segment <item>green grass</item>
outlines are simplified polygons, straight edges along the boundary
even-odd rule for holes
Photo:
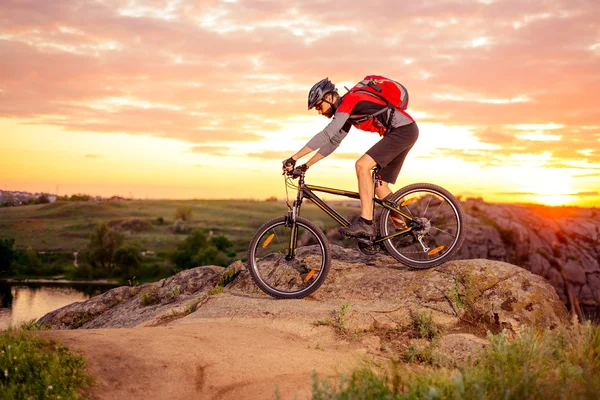
[[[117,223],[134,217],[153,223],[148,231],[134,232],[126,237],[126,243],[139,243],[143,248],[158,251],[172,251],[187,236],[172,233],[174,213],[177,207],[190,207],[192,211],[192,221],[187,225],[190,230],[202,228],[217,235],[221,233],[233,241],[237,253],[245,254],[248,243],[258,227],[268,220],[277,216],[285,215],[287,208],[284,203],[276,202],[241,200],[135,200],[118,203],[102,202],[59,202],[50,204],[0,208],[0,237],[15,238],[15,248],[22,249],[32,248],[37,251],[54,251],[67,252],[80,251],[86,247],[89,241],[89,237],[96,225],[106,222]],[[315,221],[321,221],[326,228],[337,226],[335,222],[313,204],[304,203],[302,207],[302,216]],[[358,211],[355,207],[336,207],[343,216]],[[165,223],[159,224],[155,222],[162,217]]]
[[[81,357],[73,354],[66,348],[44,340],[25,330],[12,330],[0,334],[0,399],[75,399],[86,398],[81,392],[92,383],[92,378],[87,375],[85,360]],[[26,328],[30,330],[35,328],[32,324],[27,324]]]
[[[518,339],[509,341],[505,334],[489,335],[490,344],[483,349],[478,361],[472,365],[456,370],[426,367],[415,369],[405,364],[393,364],[391,370],[379,373],[369,368],[357,369],[338,383],[333,385],[326,380],[320,381],[317,377],[313,378],[313,400],[346,399],[503,399],[511,400],[530,399],[597,399],[600,392],[600,327],[587,322],[582,325],[576,323],[569,327],[551,331],[537,332],[527,328]]]

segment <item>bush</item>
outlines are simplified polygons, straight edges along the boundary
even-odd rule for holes
[[[15,253],[13,249],[15,239],[0,239],[0,274],[5,273],[11,273],[11,266],[13,261],[15,257]]]
[[[175,210],[174,215],[174,219],[176,220],[180,219],[187,223],[190,223],[192,219],[192,214],[193,212],[191,207],[189,206],[177,206]]]
[[[120,268],[121,274],[124,278],[128,278],[134,275],[139,268],[142,262],[141,249],[138,245],[132,244],[127,245],[123,246],[116,250],[114,257],[116,265]]]
[[[104,224],[98,225],[90,237],[90,241],[88,245],[89,259],[90,263],[95,267],[99,264],[103,270],[106,270],[110,275],[115,265],[114,258],[116,250],[120,247],[123,242],[124,238],[122,234],[116,230],[111,228],[105,223]]]
[[[214,265],[227,266],[230,260],[227,254],[233,243],[225,237],[219,235],[209,238],[207,234],[204,230],[194,230],[183,242],[179,244],[177,250],[171,254],[171,260],[179,269],[187,269],[205,265]]]
[[[74,399],[79,398],[81,390],[89,386],[93,380],[86,373],[86,366],[83,358],[71,354],[66,347],[57,346],[53,343],[45,341],[28,332],[18,332],[10,329],[7,333],[0,335],[0,398],[7,399],[36,399],[57,398]]]
[[[186,233],[187,233],[188,229],[184,220],[182,219],[178,219],[174,222],[173,227],[173,233],[179,234]]]
[[[518,338],[509,343],[506,333],[487,336],[491,344],[482,349],[477,364],[455,371],[441,369],[411,370],[409,366],[400,371],[395,367],[392,373],[379,375],[368,369],[354,371],[349,379],[344,378],[338,388],[330,388],[326,382],[319,383],[315,377],[313,381],[313,399],[469,399],[473,398],[484,399],[595,399],[600,391],[600,327],[587,322],[582,325],[575,323],[570,327],[552,331],[537,332],[528,328]]]

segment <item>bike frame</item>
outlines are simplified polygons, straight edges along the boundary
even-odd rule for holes
[[[292,226],[292,232],[290,236],[290,251],[286,257],[288,259],[292,258],[296,253],[297,241],[297,235],[296,218],[300,213],[301,204],[305,198],[313,202],[322,210],[333,219],[342,226],[347,226],[351,223],[343,217],[323,200],[317,196],[314,192],[321,192],[356,199],[360,199],[360,194],[356,192],[305,184],[304,179],[304,173],[299,178],[298,190],[297,197],[287,216],[288,220],[286,223]],[[404,213],[391,203],[385,202],[375,197],[375,190],[380,180],[376,175],[377,169],[372,172],[373,182],[373,217],[375,214],[376,204],[391,211],[401,215],[409,221],[406,229],[384,237],[378,236],[373,240],[373,244],[379,244],[384,241],[404,234],[413,230],[418,223],[410,216]]]

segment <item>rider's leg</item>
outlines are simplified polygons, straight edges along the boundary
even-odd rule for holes
[[[392,192],[388,185],[389,185],[388,182],[381,180],[380,182],[381,184],[376,186],[376,194],[379,199],[384,199],[391,194],[392,194]]]
[[[365,153],[355,164],[358,181],[358,185],[361,204],[361,217],[367,220],[373,220],[373,180],[371,170],[378,164],[372,157]]]

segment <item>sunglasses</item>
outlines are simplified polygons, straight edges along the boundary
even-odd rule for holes
[[[322,110],[323,102],[323,100],[320,100],[319,102],[314,105],[316,106],[314,106],[316,110]]]

